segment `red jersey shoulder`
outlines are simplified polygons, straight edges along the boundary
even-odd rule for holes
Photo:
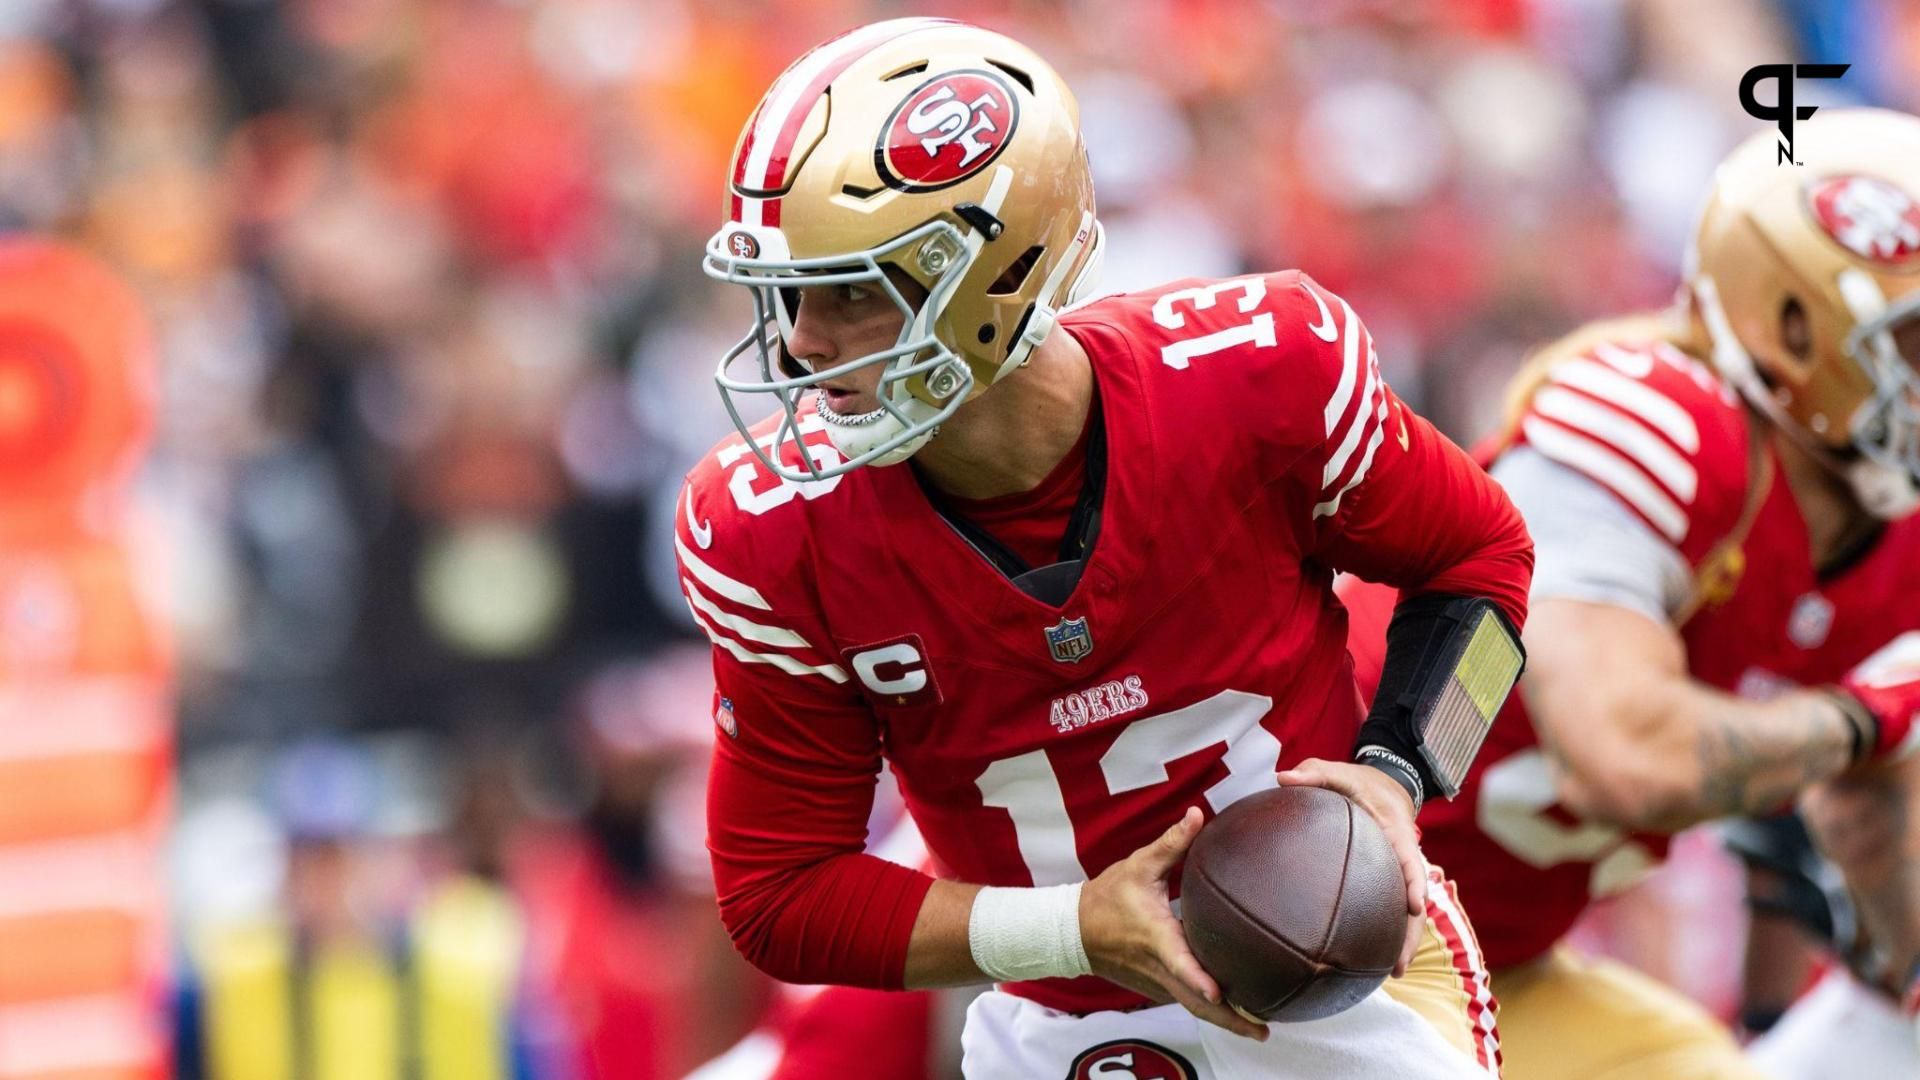
[[[1323,474],[1315,506],[1337,506],[1338,495],[1362,479],[1383,436],[1390,400],[1369,332],[1349,305],[1299,270],[1214,280],[1182,279],[1156,289],[1103,299],[1068,316],[1105,325],[1126,339],[1146,371],[1151,392],[1191,410],[1201,421],[1250,434],[1264,467],[1277,472],[1308,454]]]
[[[1526,403],[1516,441],[1606,487],[1650,527],[1677,547],[1692,565],[1699,563],[1737,524],[1747,498],[1749,462],[1747,414],[1732,390],[1705,364],[1665,342],[1604,343],[1553,365]]]
[[[677,507],[674,546],[680,570],[680,585],[693,619],[719,649],[745,664],[836,683],[846,683],[845,671],[834,663],[808,567],[815,528],[809,509],[835,496],[844,485],[857,483],[860,471],[819,480],[791,481],[772,473],[738,434],[723,439],[688,472]],[[809,411],[801,414],[801,443],[821,466],[843,460],[830,443],[820,419]],[[754,427],[756,442],[769,444],[779,424],[777,415]],[[796,465],[801,450],[788,441],[783,446],[783,464]]]

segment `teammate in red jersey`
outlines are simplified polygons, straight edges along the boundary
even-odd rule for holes
[[[720,738],[710,785],[709,836],[723,917],[745,955],[782,980],[889,988],[1000,982],[973,1004],[964,1040],[968,1073],[986,1076],[1090,1074],[1121,1060],[1187,1074],[1470,1076],[1498,1069],[1491,1005],[1472,936],[1446,887],[1431,888],[1410,819],[1422,795],[1454,791],[1516,669],[1532,549],[1498,486],[1385,388],[1366,330],[1346,304],[1295,272],[1183,283],[1063,310],[1092,267],[1100,239],[1072,95],[1039,56],[1000,35],[943,20],[905,19],[861,27],[806,54],[771,87],[736,148],[725,223],[707,249],[710,275],[750,287],[757,318],[718,376],[743,437],[725,441],[690,472],[676,544],[691,612],[713,639]],[[1270,1030],[1230,1010],[1185,946],[1165,880],[1207,814],[1277,782],[1319,783],[1347,793],[1381,821],[1404,864],[1409,910],[1407,974],[1345,1014]],[[1452,693],[1444,729],[1432,705],[1392,695],[1364,714],[1345,655],[1345,618],[1330,589],[1336,567],[1406,589],[1399,616],[1416,632],[1386,660],[1390,677]],[[884,755],[944,877],[940,880],[862,853],[869,801]],[[1458,694],[1462,674],[1493,684],[1491,699]],[[761,424],[741,416],[745,398],[778,406]]]
[[[1725,1031],[1678,995],[1615,964],[1578,959],[1557,943],[1591,898],[1621,889],[1665,855],[1667,833],[1718,816],[1772,812],[1825,779],[1911,801],[1913,765],[1890,764],[1915,748],[1920,612],[1920,518],[1911,517],[1920,462],[1920,166],[1920,119],[1897,113],[1824,109],[1800,131],[1805,170],[1776,167],[1772,135],[1755,136],[1723,164],[1698,233],[1682,304],[1667,314],[1594,325],[1547,349],[1515,385],[1513,425],[1485,456],[1529,523],[1538,546],[1528,674],[1503,710],[1459,801],[1430,805],[1420,820],[1428,852],[1452,870],[1482,932],[1500,998],[1509,1076],[1756,1076]],[[1881,846],[1846,859],[1873,931],[1894,959],[1889,985],[1912,964],[1920,886],[1879,862],[1915,866],[1920,836],[1881,810]],[[1379,664],[1393,593],[1359,582],[1343,584],[1362,684]],[[1812,814],[1830,849],[1848,844],[1839,813]]]

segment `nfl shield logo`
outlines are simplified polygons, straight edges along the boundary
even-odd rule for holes
[[[1065,663],[1077,663],[1091,653],[1093,644],[1086,617],[1075,619],[1063,619],[1055,625],[1046,629],[1045,633],[1051,656],[1055,661]]]

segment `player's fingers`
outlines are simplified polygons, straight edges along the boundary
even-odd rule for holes
[[[1180,1004],[1195,1016],[1235,1034],[1262,1042],[1268,1038],[1268,1030],[1265,1025],[1251,1020],[1223,1002],[1209,999],[1198,994],[1180,978],[1163,970],[1162,986]]]
[[[1283,785],[1326,787],[1338,789],[1331,778],[1321,767],[1323,763],[1321,759],[1311,758],[1303,761],[1292,768],[1276,773],[1276,780]]]
[[[1184,938],[1184,933],[1178,923],[1170,921],[1171,925],[1162,928],[1155,934],[1155,960],[1166,972],[1198,996],[1211,1003],[1220,1003],[1222,995],[1217,983],[1205,970],[1193,955]]]
[[[1425,935],[1426,923],[1424,913],[1409,916],[1407,939],[1392,975],[1397,978],[1404,976],[1411,964]]]
[[[1428,871],[1425,859],[1410,831],[1395,830],[1388,833],[1389,840],[1399,861],[1407,888],[1407,910],[1410,915],[1423,916],[1426,906],[1426,893],[1428,885]]]
[[[1390,831],[1389,837],[1400,863],[1407,886],[1408,933],[1394,972],[1395,977],[1402,976],[1417,950],[1424,932],[1428,881],[1426,862],[1412,836],[1411,829]]]
[[[1155,881],[1162,879],[1183,857],[1203,824],[1204,816],[1197,807],[1189,807],[1182,818],[1153,842],[1135,853],[1140,868]]]

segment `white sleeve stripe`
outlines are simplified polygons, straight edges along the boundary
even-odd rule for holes
[[[1316,505],[1311,518],[1316,519],[1336,513],[1345,494],[1360,483],[1368,473],[1377,451],[1385,436],[1385,419],[1388,407],[1384,392],[1380,393],[1379,407],[1372,413],[1372,435],[1367,444],[1363,458],[1349,481],[1329,499]]]
[[[1692,417],[1669,397],[1646,385],[1590,360],[1581,359],[1558,365],[1552,371],[1550,381],[1576,389],[1617,406],[1641,419],[1687,453],[1699,451],[1700,441],[1698,429]]]
[[[1369,347],[1369,353],[1364,386],[1360,400],[1361,405],[1350,422],[1334,454],[1330,456],[1323,470],[1322,488],[1329,487],[1340,477],[1357,449],[1367,426],[1367,405],[1373,402],[1378,392],[1379,376],[1377,358]]]
[[[1536,394],[1533,403],[1534,411],[1571,429],[1596,438],[1640,465],[1674,495],[1682,505],[1691,505],[1697,492],[1699,476],[1693,465],[1636,418],[1620,412],[1573,391],[1556,387],[1545,387]]]
[[[723,611],[702,593],[692,580],[683,577],[682,582],[686,589],[689,602],[720,626],[732,631],[747,640],[781,648],[808,649],[813,648],[802,636],[788,629],[760,624]]]
[[[795,676],[811,674],[820,675],[835,683],[845,683],[848,677],[844,669],[832,664],[817,666],[806,664],[781,654],[763,654],[748,650],[730,639],[719,634],[690,602],[689,609],[696,623],[700,625],[715,645],[724,649],[742,662],[770,664]]]
[[[674,536],[675,547],[685,567],[701,582],[723,597],[740,604],[768,611],[773,610],[762,594],[752,587],[720,573],[699,558],[684,542],[676,529]]]
[[[1654,358],[1645,350],[1627,349],[1610,342],[1602,342],[1594,347],[1592,354],[1622,373],[1632,378],[1644,378],[1653,370]]]
[[[1326,436],[1331,440],[1338,420],[1345,412],[1359,378],[1361,358],[1360,341],[1361,332],[1359,321],[1343,298],[1341,304],[1344,331],[1342,372],[1333,397],[1327,403],[1324,415]]]
[[[1650,521],[1675,544],[1679,543],[1688,532],[1690,520],[1686,512],[1654,484],[1635,466],[1604,445],[1538,417],[1529,416],[1521,424],[1527,442],[1545,456],[1586,474],[1606,487]]]

